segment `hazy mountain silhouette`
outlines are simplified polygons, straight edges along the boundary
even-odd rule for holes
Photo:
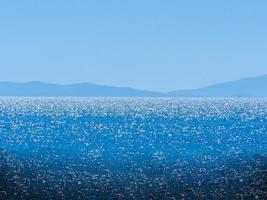
[[[267,97],[267,75],[262,76],[242,79],[241,80],[222,83],[217,84],[197,89],[183,90],[179,90],[165,93],[150,91],[134,89],[125,87],[117,87],[100,85],[85,83],[78,84],[64,85],[53,84],[35,81],[33,82],[20,83],[8,82],[0,82],[0,96],[86,96],[93,96],[100,97],[98,96],[109,97],[158,97],[162,96],[177,97]]]
[[[247,78],[236,81],[221,83],[197,89],[185,90],[179,90],[167,93],[169,94],[167,95],[174,96],[178,96],[199,97],[201,96],[206,97],[267,97],[267,75],[263,75],[265,76]]]
[[[86,83],[67,85],[63,85],[53,84],[35,81],[31,82],[22,83],[6,82],[0,82],[0,96],[97,96],[101,96],[106,97],[104,96],[124,97],[128,96],[139,97],[149,96],[154,97],[159,96],[163,96],[163,94],[159,92],[155,92],[135,89],[123,87],[118,87],[98,85]]]

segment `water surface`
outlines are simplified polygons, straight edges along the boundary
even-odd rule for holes
[[[1,169],[0,196],[9,199],[267,199],[266,169],[267,153],[267,99],[251,99],[238,98],[234,99],[210,98],[0,98],[0,140],[1,156],[0,165]]]

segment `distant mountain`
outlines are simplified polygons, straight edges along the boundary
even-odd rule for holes
[[[150,91],[134,89],[125,87],[117,87],[100,85],[85,83],[79,84],[63,85],[53,84],[35,81],[35,82],[18,83],[10,82],[0,82],[0,96],[76,96],[80,97],[84,96],[107,97],[174,97],[267,97],[267,75],[262,76],[242,79],[241,80],[222,83],[217,84],[197,89],[183,90],[179,90],[165,93]]]
[[[35,81],[33,82],[20,83],[8,82],[0,82],[0,96],[93,96],[97,97],[101,96],[105,97],[109,96],[110,97],[152,97],[163,96],[164,94],[157,92],[148,91],[129,88],[123,87],[117,87],[98,85],[86,83],[78,84],[66,85],[62,85],[46,83],[42,82]]]
[[[180,96],[186,97],[184,96],[191,97],[267,97],[267,75],[263,75],[265,76],[247,78],[236,81],[221,83],[197,89],[185,90],[180,90],[174,91],[167,93],[169,96],[182,97]]]

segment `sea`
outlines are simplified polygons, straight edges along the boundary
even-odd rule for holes
[[[24,200],[65,199],[71,200],[96,199],[177,199],[190,200],[201,199],[205,200],[222,199],[230,200],[237,199],[267,199],[267,99],[263,98],[111,98],[35,97],[0,97],[0,199]]]

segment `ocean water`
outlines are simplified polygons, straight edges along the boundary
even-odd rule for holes
[[[21,98],[17,97],[11,98],[0,98],[0,199],[160,199],[267,199],[267,99],[221,98]]]

